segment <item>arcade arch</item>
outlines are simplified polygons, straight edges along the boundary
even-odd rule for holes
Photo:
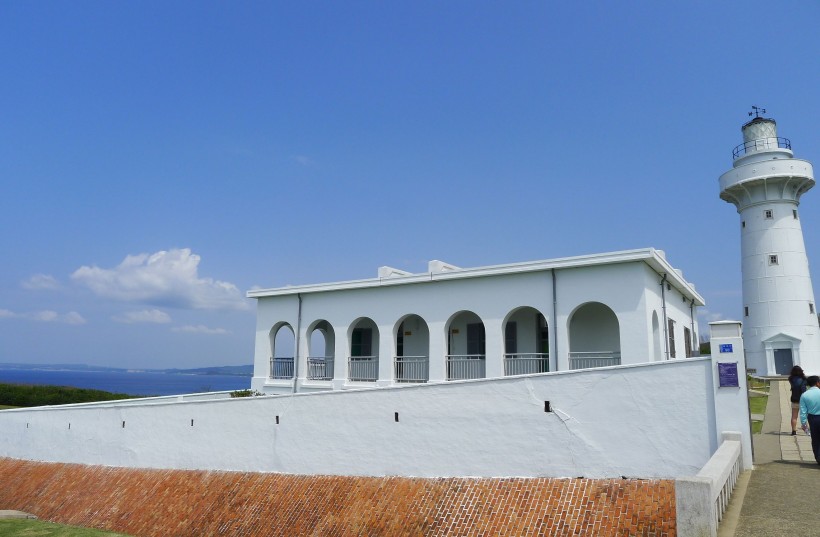
[[[575,309],[568,322],[569,326],[569,369],[580,369],[613,365],[619,365],[621,356],[619,326],[617,317],[613,310],[603,303],[597,302],[587,302]]]

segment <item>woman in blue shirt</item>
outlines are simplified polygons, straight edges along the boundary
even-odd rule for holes
[[[818,464],[820,464],[820,389],[817,384],[820,383],[820,377],[813,375],[807,378],[809,388],[802,396],[800,402],[800,420],[804,430],[810,429],[813,453]]]

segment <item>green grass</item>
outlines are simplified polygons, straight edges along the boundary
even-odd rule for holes
[[[769,382],[770,381],[750,376],[747,376],[748,385],[750,389],[753,389],[763,391],[768,391],[769,387]]]
[[[751,414],[765,414],[768,398],[768,396],[759,396],[755,395],[749,397],[749,406]],[[763,421],[752,420],[752,434],[758,434],[762,432]],[[768,384],[764,387],[768,388]]]
[[[127,399],[134,397],[126,394],[115,394],[105,391],[59,386],[8,384],[0,383],[0,405],[19,407],[27,407],[103,401]]]
[[[768,397],[764,396],[759,397],[750,397],[750,412],[753,414],[765,414]]]
[[[51,523],[39,520],[25,519],[4,519],[0,521],[0,535],[4,537],[128,537],[124,534],[116,533],[103,530],[84,528]]]
[[[0,410],[6,409],[17,408],[19,407],[4,405],[0,405]]]

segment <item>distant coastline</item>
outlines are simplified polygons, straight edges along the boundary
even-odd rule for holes
[[[0,369],[23,370],[95,372],[126,373],[160,373],[184,375],[213,375],[230,376],[253,377],[253,365],[223,366],[206,367],[185,369],[178,368],[160,369],[147,369],[121,368],[83,364],[46,364],[0,363]]]
[[[151,369],[141,370],[77,364],[36,364],[0,363],[0,384],[10,384],[60,386],[99,390],[117,394],[127,394],[135,396],[152,396],[173,395],[219,391],[231,391],[249,389],[252,376],[252,366],[228,366],[185,369]]]

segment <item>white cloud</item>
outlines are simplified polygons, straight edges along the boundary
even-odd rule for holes
[[[58,320],[65,323],[74,325],[79,324],[85,324],[87,321],[77,312],[72,311],[59,317]]]
[[[118,322],[128,324],[141,323],[155,323],[159,324],[171,322],[171,317],[165,312],[155,309],[150,310],[130,311],[114,317],[112,319]]]
[[[27,312],[19,313],[4,309],[0,309],[0,318],[29,320],[39,322],[54,322],[73,325],[85,324],[87,321],[78,313],[73,311],[63,314],[50,310],[45,310],[33,312]]]
[[[21,286],[26,289],[33,290],[50,290],[59,288],[59,283],[55,278],[49,275],[41,274],[35,274],[28,279],[21,282]]]
[[[225,309],[240,310],[249,307],[237,287],[233,284],[208,278],[200,278],[198,272],[199,256],[191,253],[191,249],[172,249],[151,254],[129,255],[117,266],[112,269],[105,269],[95,266],[82,266],[71,275],[72,280],[86,286],[98,296],[124,301],[183,308],[216,310]]]
[[[220,335],[229,334],[229,331],[221,328],[210,328],[203,325],[184,325],[186,326],[176,327],[172,329],[175,332],[187,333],[208,334],[216,334]]]

